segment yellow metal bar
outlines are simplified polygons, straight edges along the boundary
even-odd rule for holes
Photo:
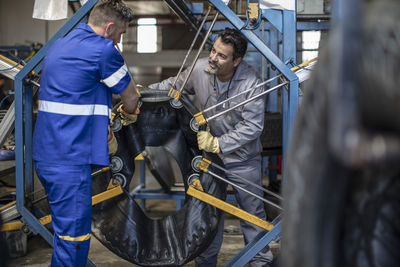
[[[0,55],[0,60],[2,60],[7,63],[12,65],[13,67],[14,65],[16,69],[17,67],[20,71],[24,66],[20,64],[19,64],[16,62],[2,55]],[[32,70],[30,74],[34,75],[36,73],[33,71]]]
[[[39,219],[39,222],[43,225],[47,225],[45,224],[51,223],[52,220],[51,215],[47,215]]]
[[[4,56],[0,55],[0,59],[10,64],[12,64],[12,66],[18,65],[15,67],[21,69],[23,68],[23,65],[19,64],[16,62]]]
[[[188,187],[187,194],[198,199],[223,211],[239,218],[262,228],[269,231],[274,227],[274,225],[255,216],[230,204],[197,189],[192,185]]]
[[[144,156],[141,154],[143,153],[139,154],[140,155],[136,156],[134,160],[144,160]]]
[[[112,184],[111,180],[107,190],[94,196],[92,196],[92,205],[95,205],[99,203],[119,195],[123,193],[122,187],[120,186],[119,182],[115,185]],[[2,225],[0,231],[12,231],[19,230],[23,225],[24,224],[20,221],[16,221],[16,222],[7,223]],[[45,225],[51,222],[51,215],[47,215],[39,219],[39,222],[43,225]]]
[[[20,221],[16,221],[14,222],[3,224],[0,230],[0,231],[4,232],[5,231],[15,231],[21,229],[21,228],[23,225],[24,224]],[[51,222],[51,215],[47,215],[39,219],[39,222],[43,225],[45,225]]]
[[[10,202],[7,204],[1,207],[0,206],[0,211],[7,209],[7,208],[16,204],[16,201],[11,201],[13,202]]]
[[[200,112],[196,114],[195,113],[194,117],[197,122],[199,126],[205,125],[207,122],[203,114],[201,113],[203,112]]]
[[[95,205],[99,203],[114,197],[119,195],[123,193],[122,187],[121,187],[118,182],[118,185],[114,187],[96,195],[92,197],[92,205]]]
[[[304,67],[309,65],[310,64],[315,61],[317,61],[317,57],[312,59],[311,59],[302,63],[298,66],[296,66],[292,68],[291,67],[291,71],[294,71],[300,69],[300,67]]]
[[[1,230],[2,232],[9,231],[13,231],[18,230],[22,227],[23,223],[21,221],[17,221],[15,222],[7,223],[2,225]]]

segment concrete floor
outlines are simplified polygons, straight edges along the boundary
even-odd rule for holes
[[[26,246],[26,255],[12,259],[8,262],[10,267],[28,266],[33,267],[45,267],[50,266],[52,249],[43,238],[31,234],[27,239]],[[233,258],[236,254],[240,252],[244,245],[238,219],[226,213],[225,220],[224,241],[218,259],[218,266],[223,266]],[[123,259],[113,253],[103,246],[94,236],[91,241],[91,245],[89,253],[89,259],[97,266],[103,267],[110,266],[117,266],[121,267],[128,266],[138,266]],[[146,207],[147,211],[150,215],[165,214],[169,212],[173,212],[176,206],[175,200],[167,200],[146,200]],[[146,167],[146,188],[156,188],[160,186],[157,183],[150,172]],[[279,243],[274,243],[270,245],[274,254],[277,255],[279,250]],[[138,181],[139,171],[136,171],[133,181]],[[194,262],[189,262],[186,266],[195,266]],[[137,170],[139,170],[139,165],[137,164]],[[133,183],[132,187],[137,186]]]
[[[28,239],[27,253],[25,256],[13,259],[9,263],[10,267],[28,266],[33,267],[46,267],[50,265],[51,260],[52,248],[39,236],[33,236]],[[230,233],[224,233],[224,241],[218,259],[218,266],[223,266],[243,248],[243,239],[238,226],[238,221],[233,218],[228,218],[224,228]],[[96,238],[92,238],[89,255],[89,259],[97,266],[101,267],[116,266],[120,267],[139,266],[123,259],[113,253],[103,246]],[[184,265],[190,267],[195,266],[194,262],[190,262]]]

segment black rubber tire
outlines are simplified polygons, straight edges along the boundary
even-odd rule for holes
[[[294,141],[289,151],[288,166],[284,189],[284,208],[285,212],[283,234],[282,254],[283,266],[288,267],[328,267],[332,266],[355,267],[378,267],[400,266],[400,258],[398,252],[400,248],[400,174],[398,166],[391,168],[370,168],[363,170],[351,170],[339,163],[331,153],[327,141],[327,128],[326,95],[323,90],[315,90],[303,101],[304,111],[300,113],[298,118],[299,122],[294,134]]]
[[[288,152],[284,191],[284,217],[282,249],[282,267],[389,267],[400,266],[400,201],[400,167],[398,163],[382,165],[365,165],[358,167],[350,167],[345,164],[347,154],[339,158],[332,151],[329,142],[331,119],[332,102],[329,96],[334,88],[331,74],[337,71],[331,62],[335,54],[336,49],[329,40],[324,50],[320,54],[317,70],[305,93],[293,133],[292,142]],[[398,76],[393,78],[391,89],[375,87],[375,93],[371,95],[364,81],[360,87],[360,101],[367,102],[379,111],[377,104],[386,103],[379,114],[361,110],[363,124],[376,132],[390,129],[392,133],[400,137],[400,132],[389,116],[397,116],[398,102],[391,101],[380,101],[391,95],[386,92],[398,92]],[[398,1],[364,1],[364,39],[372,38],[380,31],[394,31],[399,37],[400,7]],[[375,50],[380,56],[398,60],[392,67],[400,66],[400,39],[397,39],[397,49],[391,50],[392,54]],[[369,58],[368,42],[364,42],[362,57]],[[377,83],[370,74],[360,73],[371,82]],[[337,32],[331,31],[330,41],[337,37]],[[376,70],[386,67],[377,65]],[[383,18],[391,15],[391,19]],[[379,115],[384,117],[379,120]],[[367,105],[359,105],[363,108]],[[373,101],[379,99],[378,103]]]
[[[213,240],[217,232],[222,215],[222,211],[195,198],[186,196],[185,203],[182,208],[171,214],[162,218],[156,219],[149,218],[141,209],[129,192],[129,185],[134,172],[133,158],[144,150],[146,146],[162,147],[174,157],[180,169],[185,186],[187,189],[187,178],[195,172],[191,166],[192,159],[201,153],[197,148],[196,134],[191,130],[188,123],[191,117],[186,107],[178,110],[171,107],[165,91],[158,92],[154,90],[142,93],[142,100],[153,99],[155,101],[143,101],[141,108],[141,114],[135,123],[124,127],[115,133],[118,144],[118,150],[116,154],[123,162],[123,168],[117,173],[126,177],[125,192],[121,195],[103,202],[93,207],[92,218],[92,233],[100,242],[117,255],[133,263],[143,266],[180,266],[192,260],[205,250]],[[223,200],[227,197],[225,184],[206,173],[199,173],[199,178],[205,192]],[[105,173],[93,179],[93,195],[105,191],[111,177],[111,173]],[[204,152],[202,156],[222,166],[222,161],[214,154]],[[209,168],[220,176],[225,176],[219,169]],[[165,181],[172,180],[166,177]]]

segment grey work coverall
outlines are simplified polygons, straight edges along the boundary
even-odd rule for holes
[[[217,137],[221,151],[219,155],[228,170],[254,183],[261,185],[261,154],[262,146],[259,138],[263,130],[264,122],[265,98],[261,97],[229,112],[209,122],[210,130],[213,135]],[[201,111],[239,93],[251,88],[260,83],[257,72],[244,61],[239,64],[229,84],[221,90],[218,88],[216,76],[208,71],[208,58],[203,58],[198,60],[184,89],[183,93],[195,96],[196,104]],[[266,220],[264,206],[262,201],[239,190],[234,189],[236,199],[240,208]],[[197,266],[215,266],[217,262],[217,256],[223,239],[223,222],[213,242],[207,250],[196,259]],[[209,117],[241,102],[262,91],[262,87],[244,94],[225,104],[204,114]],[[251,241],[262,229],[241,220],[241,226],[246,244]],[[267,266],[272,260],[272,254],[267,247],[252,260],[251,266]],[[226,174],[227,179],[263,197],[262,191],[230,175]],[[175,80],[174,76],[159,83],[150,85],[151,89],[169,90]],[[188,73],[186,69],[180,76],[175,89],[179,89]]]

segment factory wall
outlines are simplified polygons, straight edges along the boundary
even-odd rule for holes
[[[32,18],[34,0],[0,0],[0,46],[28,45],[34,42],[38,42],[44,44],[50,39],[67,20],[67,19],[55,21],[45,21]],[[72,13],[70,9],[68,13]]]

